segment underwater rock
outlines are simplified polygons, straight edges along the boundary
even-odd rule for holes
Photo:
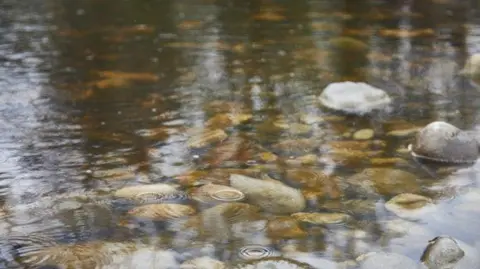
[[[229,203],[220,204],[202,211],[200,216],[204,219],[209,219],[218,221],[223,220],[229,224],[239,222],[246,221],[250,221],[259,217],[259,213],[260,209],[256,206],[244,203],[238,202],[233,202]]]
[[[144,202],[152,200],[163,200],[167,198],[172,198],[179,195],[178,185],[170,184],[159,183],[157,184],[151,184],[139,185],[127,186],[117,190],[113,193],[114,197],[119,198],[127,199],[140,202]]]
[[[436,121],[429,124],[417,133],[415,140],[409,147],[410,152],[414,157],[431,161],[446,163],[473,163],[477,160],[479,153],[479,146],[474,136],[469,133],[458,128],[448,123],[440,121]]]
[[[384,129],[387,136],[394,137],[403,138],[411,136],[418,132],[422,127],[416,125],[406,120],[400,119],[396,119],[398,120],[392,120],[384,123]]]
[[[403,255],[398,254],[394,253],[378,252],[369,252],[369,253],[362,255],[357,258],[357,262],[360,264],[359,269],[387,269],[385,268],[392,269],[421,269],[420,265],[413,260]]]
[[[360,172],[355,174],[347,178],[346,182],[350,184],[349,189],[358,195],[369,197],[377,196],[378,194],[387,195],[396,195],[407,192],[416,192],[420,191],[420,187],[417,181],[417,176],[409,172],[400,169],[388,168],[367,168]]]
[[[192,207],[188,205],[176,204],[147,204],[149,205],[144,205],[136,207],[128,211],[127,214],[130,216],[138,218],[144,218],[153,220],[158,221],[163,221],[168,220],[185,217],[195,214],[196,210]]]
[[[342,36],[338,37],[330,38],[329,42],[330,48],[345,50],[350,52],[365,53],[367,52],[369,47],[366,43],[351,37]]]
[[[465,256],[465,252],[460,248],[458,244],[453,238],[444,236],[440,236],[433,239],[429,241],[427,246],[421,258],[422,263],[426,265],[429,269],[441,269],[454,268],[454,264],[461,260]]]
[[[322,225],[331,224],[336,224],[343,223],[350,220],[352,218],[348,215],[343,213],[324,213],[312,212],[314,213],[298,212],[300,213],[295,213],[291,215],[294,218],[302,222],[306,222],[309,223]]]
[[[374,134],[374,130],[370,129],[360,129],[353,134],[353,138],[356,140],[367,140],[373,138],[375,133]]]
[[[380,150],[385,149],[387,145],[386,141],[378,140],[359,141],[357,140],[334,140],[326,142],[324,146],[330,151],[361,151]]]
[[[316,269],[308,264],[299,262],[292,259],[277,257],[270,257],[251,261],[238,265],[233,268],[238,269],[270,269],[274,268],[281,269]]]
[[[284,253],[283,257],[295,260],[299,262],[305,263],[311,266],[316,269],[345,269],[349,268],[346,262],[340,263],[335,262],[327,259],[319,257],[313,253],[309,252],[305,252],[292,250],[289,250],[288,246],[281,249]]]
[[[286,156],[302,156],[308,154],[314,153],[316,149],[322,142],[317,139],[300,138],[298,139],[286,139],[279,142],[273,145],[274,152]]]
[[[255,155],[259,148],[260,147],[251,140],[246,138],[239,135],[233,135],[228,138],[224,141],[220,142],[210,149],[206,153],[202,158],[201,156],[200,162],[205,164],[211,167],[230,166],[233,164],[241,164],[245,163],[249,161],[256,160]],[[231,163],[228,166],[227,163]]]
[[[213,144],[223,141],[228,137],[227,133],[226,132],[220,129],[215,129],[211,130],[205,130],[204,132],[198,133],[192,136],[187,142],[189,148],[194,149],[202,148],[207,147]]]
[[[333,198],[338,198],[342,196],[341,190],[337,182],[341,182],[340,178],[323,172],[322,170],[308,169],[287,169],[285,172],[284,179],[286,183],[292,186],[298,187],[305,190],[316,192],[322,197]]]
[[[294,218],[290,217],[283,216],[277,217],[268,221],[267,228],[267,233],[270,238],[277,238],[275,239],[281,238],[285,239],[290,238],[299,238],[307,236],[307,233],[300,227],[300,223]]]
[[[201,257],[186,261],[185,262],[181,264],[180,269],[225,269],[227,268],[225,264],[225,263],[222,262],[211,258],[207,256],[202,256],[204,257]]]
[[[56,266],[59,268],[70,268],[127,269],[139,269],[156,268],[161,269],[178,268],[178,264],[176,260],[178,253],[168,250],[162,250],[140,244],[130,242],[122,243],[118,242],[96,241],[83,243],[62,245],[51,243],[52,246],[38,245],[37,244],[25,245],[17,249],[18,256],[17,259],[21,264],[27,266],[26,268],[42,268],[42,266]]]
[[[476,82],[480,81],[480,53],[476,53],[471,56],[470,57],[466,62],[464,67],[460,72],[460,74],[465,76],[471,79],[475,82]]]
[[[327,201],[323,203],[321,208],[328,211],[332,211],[344,213],[349,215],[355,218],[362,218],[366,216],[374,216],[376,213],[376,200],[364,199],[351,199],[342,201],[334,200]]]
[[[213,240],[225,240],[232,237],[232,232],[231,228],[233,224],[245,222],[249,222],[257,220],[261,218],[260,212],[260,208],[249,204],[238,202],[232,202],[228,203],[222,203],[210,208],[201,211],[199,215],[191,219],[189,226],[194,227],[204,235],[209,237]]]
[[[420,195],[409,193],[403,193],[394,197],[387,202],[386,201],[385,207],[388,211],[392,212],[401,218],[414,219],[422,215],[432,211],[435,208],[432,199]]]
[[[306,154],[306,155],[295,157],[290,158],[286,160],[285,161],[286,164],[293,167],[298,166],[311,166],[317,164],[320,160],[319,156],[318,156],[314,154]]]
[[[254,117],[250,114],[234,113],[219,113],[214,116],[208,120],[205,124],[206,127],[211,128],[215,128],[224,129],[232,126],[236,126],[244,123],[248,121]]]
[[[232,187],[239,190],[244,193],[249,201],[267,211],[273,213],[283,214],[299,212],[303,210],[306,205],[306,201],[301,191],[288,186],[279,181],[267,179],[268,180],[261,180],[237,174],[230,174],[230,182]]]
[[[204,185],[193,190],[190,194],[193,200],[203,203],[208,203],[206,204],[221,202],[231,202],[242,201],[246,196],[240,191],[234,188],[228,186],[209,183]]]
[[[476,269],[480,268],[480,258],[479,251],[473,247],[463,242],[448,236],[438,236],[428,242],[428,244],[423,253],[421,259],[422,264],[426,266],[429,269]]]
[[[402,166],[408,166],[408,162],[404,159],[396,157],[377,157],[379,158],[373,157],[375,158],[370,158],[369,161],[372,166],[387,166],[392,167],[397,166],[395,167]]]
[[[319,97],[320,102],[325,106],[332,109],[345,112],[351,114],[363,115],[371,112],[374,110],[379,110],[384,109],[391,103],[391,99],[386,92],[365,83],[359,82],[348,82],[337,82],[329,84],[323,91]]]
[[[179,265],[177,261],[179,254],[171,250],[164,250],[153,248],[155,247],[146,246],[134,252],[130,255],[128,255],[121,257],[117,260],[113,257],[114,261],[110,264],[103,267],[97,267],[100,269],[148,269],[152,268],[159,269],[166,269],[179,268]]]

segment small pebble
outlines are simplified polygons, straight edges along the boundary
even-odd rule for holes
[[[353,134],[353,138],[357,140],[367,140],[373,138],[374,134],[374,131],[371,129],[362,129],[357,131]]]

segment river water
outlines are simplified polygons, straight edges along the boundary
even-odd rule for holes
[[[136,0],[24,1],[5,0],[0,3],[0,174],[0,236],[5,240],[15,237],[28,242],[37,240],[41,247],[87,244],[102,246],[108,242],[144,244],[177,253],[176,262],[206,255],[228,264],[239,263],[260,253],[295,256],[292,251],[327,261],[346,262],[370,250],[383,250],[401,253],[418,260],[428,240],[445,233],[474,246],[480,241],[480,210],[474,206],[480,200],[479,167],[435,167],[417,163],[405,150],[412,139],[413,130],[435,120],[447,121],[461,129],[480,129],[480,92],[472,82],[458,75],[467,58],[480,50],[479,1],[422,0],[414,1],[305,0],[291,1]],[[228,186],[228,175],[244,173],[256,178],[272,177],[303,193],[308,200],[304,212],[345,213],[354,219],[347,224],[321,225],[300,221],[287,214],[261,209],[259,218],[268,222],[267,228],[254,233],[231,227],[228,218],[217,220],[214,214],[200,225],[190,219],[203,214],[212,205],[204,205],[189,194],[205,181]],[[395,101],[388,114],[363,117],[346,116],[321,107],[317,97],[329,83],[338,81],[364,81],[386,90]],[[157,220],[128,217],[127,211],[139,205],[113,199],[108,195],[128,186],[160,183],[175,186],[185,197],[170,197],[168,203],[188,206],[196,213],[178,218]],[[334,184],[353,184],[348,178],[367,169],[380,169],[374,195],[365,197],[342,189],[330,193],[304,178],[292,183],[284,170],[313,171],[327,178],[338,177]],[[385,209],[384,203],[396,195],[407,192],[424,195],[434,200],[435,208],[412,221],[403,219]],[[2,251],[3,266],[31,266],[31,261],[9,261],[9,242]],[[353,134],[360,129],[373,130],[374,134],[362,140]],[[217,130],[209,139],[193,141],[198,133]],[[394,177],[396,170],[407,171],[415,180]],[[70,264],[71,260],[51,258],[50,265]],[[87,259],[100,265],[108,263],[99,257]],[[335,141],[353,141],[349,147]],[[206,142],[197,149],[191,145]],[[256,204],[253,198],[243,204]],[[93,268],[92,262],[82,268]]]

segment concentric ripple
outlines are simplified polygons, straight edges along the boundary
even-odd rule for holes
[[[264,246],[258,245],[251,245],[249,246],[245,246],[241,248],[239,252],[239,256],[244,259],[251,260],[256,259],[260,259],[272,256],[274,251],[270,248]]]
[[[30,253],[34,253],[46,248],[51,248],[57,246],[57,245],[52,237],[32,234],[30,235],[20,235],[10,236],[6,238],[2,238],[0,242],[0,247],[3,260],[4,258],[8,262],[12,262],[29,254]]]
[[[191,192],[191,199],[203,203],[229,202],[237,202],[242,200],[246,197],[244,193],[236,189],[229,186],[215,184],[209,183],[198,188]]]
[[[180,191],[176,191],[178,192],[168,193],[144,192],[136,195],[135,196],[133,200],[134,200],[140,203],[154,203],[170,201],[183,201],[189,199],[188,195],[186,192]]]
[[[231,189],[224,189],[222,190],[218,190],[214,192],[211,193],[211,197],[217,200],[222,201],[228,202],[239,201],[243,200],[245,197],[245,195],[241,192],[237,190]]]

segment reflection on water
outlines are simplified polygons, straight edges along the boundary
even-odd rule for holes
[[[480,31],[477,3],[432,0],[410,1],[131,1],[9,1],[1,2],[0,47],[0,221],[2,264],[82,264],[88,268],[97,264],[122,264],[126,268],[153,255],[166,261],[164,268],[177,268],[182,261],[233,264],[262,257],[282,256],[303,261],[312,260],[325,266],[333,262],[345,262],[372,250],[396,251],[418,260],[429,239],[446,233],[472,245],[480,241],[476,228],[480,220],[475,204],[478,200],[478,167],[456,168],[423,166],[412,160],[405,149],[417,129],[434,120],[445,120],[461,128],[478,130],[480,95],[471,82],[457,75],[469,55],[479,51]],[[347,80],[368,82],[387,91],[395,99],[392,113],[370,117],[355,117],[334,113],[319,105],[318,96],[328,83]],[[436,209],[417,215],[396,214],[383,205],[394,196],[403,193],[423,195],[415,203],[430,202]],[[232,174],[252,177],[243,185],[230,180]],[[76,258],[61,257],[60,251]]]

